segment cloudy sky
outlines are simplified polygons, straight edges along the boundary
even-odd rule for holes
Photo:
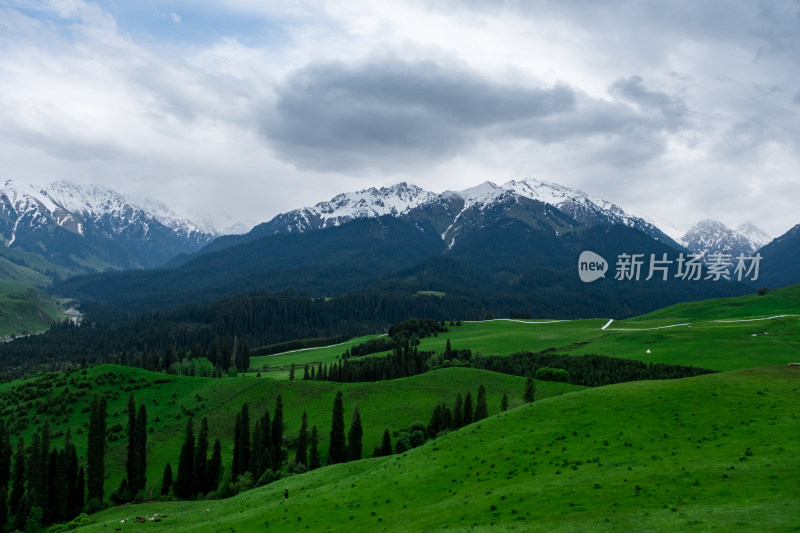
[[[645,1],[417,1],[125,0],[0,0],[0,178],[43,183],[57,179],[105,184],[124,193],[157,197],[179,212],[196,214],[224,227],[238,221],[249,227],[284,211],[326,200],[340,192],[409,181],[434,192],[529,177],[560,183],[611,200],[633,214],[647,218],[675,236],[702,218],[715,218],[733,227],[749,220],[776,237],[800,221],[800,4],[797,0]]]

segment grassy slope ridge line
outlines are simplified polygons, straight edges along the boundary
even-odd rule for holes
[[[498,413],[502,396],[507,393],[511,406],[521,405],[525,384],[524,378],[467,368],[444,369],[421,375],[387,382],[338,384],[329,382],[277,381],[246,376],[219,379],[171,376],[118,365],[100,365],[58,380],[53,373],[44,380],[49,385],[42,394],[32,399],[33,405],[24,417],[19,416],[12,392],[26,381],[20,380],[0,385],[0,406],[3,410],[6,423],[13,427],[21,417],[29,422],[25,429],[11,435],[15,444],[21,435],[29,444],[35,428],[49,421],[55,447],[62,448],[66,428],[72,428],[72,439],[81,458],[86,456],[86,435],[89,413],[84,411],[96,393],[109,396],[107,426],[121,425],[115,440],[110,441],[106,456],[106,494],[117,488],[124,477],[127,445],[125,407],[132,391],[137,405],[145,404],[148,416],[148,442],[147,473],[148,485],[161,480],[165,464],[169,461],[175,473],[188,417],[187,412],[191,411],[197,429],[203,416],[208,417],[211,443],[219,436],[223,447],[223,465],[229,469],[233,453],[234,420],[244,402],[248,403],[252,423],[268,409],[273,413],[277,395],[282,394],[287,438],[294,439],[299,431],[302,412],[307,410],[310,426],[319,426],[321,459],[326,460],[333,402],[337,391],[343,391],[346,425],[349,429],[353,407],[358,404],[364,428],[364,456],[370,455],[379,442],[385,429],[394,431],[420,421],[427,426],[435,405],[445,400],[451,408],[457,395],[471,392],[475,399],[479,385],[486,386],[489,414]],[[568,384],[537,381],[537,398],[544,398],[582,389]],[[59,404],[66,388],[73,393],[86,392],[72,403]]]
[[[681,380],[627,383],[588,390],[535,402],[450,433],[406,454],[330,467],[280,481],[223,502],[153,503],[107,510],[94,517],[98,523],[81,531],[134,530],[136,526],[119,520],[159,513],[168,515],[150,531],[265,531],[295,531],[307,528],[313,531],[455,531],[473,527],[477,531],[672,531],[687,530],[796,531],[800,488],[796,474],[800,469],[800,417],[796,416],[800,368],[778,367],[709,375]],[[288,501],[283,496],[284,488],[291,492]]]

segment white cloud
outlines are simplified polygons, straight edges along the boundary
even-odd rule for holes
[[[464,188],[482,181],[538,176],[604,196],[632,212],[674,227],[710,216],[734,226],[748,219],[776,236],[800,221],[790,199],[800,197],[800,94],[795,76],[800,39],[795,27],[798,8],[794,2],[679,2],[643,4],[635,1],[503,3],[456,1],[327,2],[322,0],[288,2],[176,0],[167,17],[152,0],[117,6],[73,0],[16,0],[0,6],[0,173],[6,178],[102,182],[126,192],[149,193],[179,208],[221,221],[241,220],[251,225],[284,211],[325,199],[339,192],[407,180],[434,190]]]

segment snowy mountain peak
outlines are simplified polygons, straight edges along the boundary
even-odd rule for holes
[[[737,232],[749,240],[755,250],[757,250],[770,242],[772,239],[768,234],[750,222],[745,222],[736,228]]]
[[[703,254],[708,257],[716,253],[729,254],[734,257],[742,253],[746,255],[752,254],[756,249],[751,241],[744,235],[729,228],[719,221],[706,219],[699,222],[681,238],[681,243],[688,249],[696,254]]]
[[[490,205],[502,198],[508,196],[508,191],[489,181],[486,181],[476,186],[460,191],[445,191],[441,196],[448,197],[456,197],[461,198],[464,202],[464,210],[474,206],[483,206]]]

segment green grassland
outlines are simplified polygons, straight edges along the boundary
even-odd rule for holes
[[[66,318],[64,302],[55,300],[33,285],[27,282],[8,279],[0,279],[0,338],[13,335],[21,335],[39,332],[47,330],[56,320]]]
[[[507,393],[511,406],[521,405],[525,382],[524,378],[467,368],[448,368],[409,378],[377,383],[339,383],[295,380],[276,381],[247,376],[220,379],[171,376],[117,365],[102,365],[82,371],[51,374],[39,381],[41,388],[36,390],[20,388],[22,381],[0,384],[0,407],[6,424],[20,429],[11,434],[13,444],[22,436],[29,443],[34,431],[49,422],[54,445],[61,448],[65,432],[70,428],[79,456],[85,456],[88,421],[88,406],[95,394],[105,394],[108,399],[107,428],[120,424],[120,430],[112,434],[107,453],[107,493],[118,487],[124,473],[127,449],[127,401],[132,392],[137,405],[145,404],[148,415],[148,463],[147,478],[151,482],[160,481],[166,461],[176,468],[187,420],[192,416],[197,429],[203,416],[208,417],[211,442],[218,436],[223,444],[223,464],[229,465],[232,457],[235,416],[246,401],[253,421],[268,409],[272,414],[278,394],[282,396],[287,437],[293,439],[299,431],[302,412],[307,411],[310,425],[317,425],[321,436],[320,449],[325,461],[334,398],[339,389],[343,392],[346,424],[349,428],[353,407],[358,405],[364,429],[363,443],[366,457],[378,445],[385,429],[396,431],[417,421],[427,425],[434,407],[443,400],[452,406],[457,395],[470,392],[475,399],[479,385],[485,385],[490,415],[499,412],[502,395]],[[563,383],[537,382],[537,398],[544,398],[583,389]],[[71,394],[70,400],[61,401]]]
[[[114,508],[92,517],[97,523],[80,531],[302,531],[669,531],[797,531],[799,520],[800,418],[796,412],[800,393],[800,367],[777,367],[716,374],[681,380],[627,383],[556,396],[519,407],[448,434],[404,454],[328,467],[286,479],[221,502],[161,502]],[[159,523],[137,524],[120,520],[156,514],[168,515]],[[282,498],[287,487],[291,498]]]
[[[614,321],[605,329],[609,319],[565,320],[492,320],[448,325],[448,331],[422,340],[418,349],[443,352],[449,339],[453,349],[468,349],[484,355],[507,355],[522,351],[538,352],[548,350],[571,355],[598,354],[639,360],[647,362],[687,365],[714,369],[723,371],[800,362],[800,284],[765,294],[678,304],[646,315],[622,321]],[[296,372],[302,373],[303,364],[321,362],[327,364],[337,361],[348,348],[379,335],[359,337],[335,346],[288,352],[271,356],[251,358],[251,366],[256,369],[269,367],[270,371],[262,375],[286,380],[291,363],[296,364]]]

